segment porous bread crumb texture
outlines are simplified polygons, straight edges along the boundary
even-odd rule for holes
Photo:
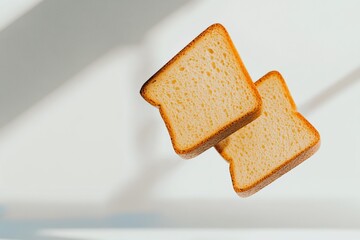
[[[204,149],[210,147],[234,132],[241,126],[247,123],[239,124],[225,135],[221,136],[207,147],[200,146],[228,126],[250,114],[255,118],[260,114],[261,100],[243,65],[226,32],[220,25],[204,32],[189,48],[180,53],[178,57],[162,71],[155,75],[147,85],[143,95],[161,108],[162,115],[170,133],[175,150],[179,153],[198,147]]]
[[[268,177],[280,171],[282,167],[287,167],[290,161],[297,161],[299,156],[304,156],[309,157],[306,151],[317,151],[313,148],[319,142],[320,138],[318,133],[312,125],[296,111],[296,107],[280,74],[276,72],[271,72],[255,83],[263,100],[263,111],[260,117],[236,132],[218,144],[216,147],[223,157],[229,161],[231,165],[231,171],[234,188],[238,191],[249,191],[255,193],[250,189],[257,186]],[[293,168],[297,165],[293,163]],[[273,177],[272,181],[277,178]],[[244,196],[248,196],[245,192]]]

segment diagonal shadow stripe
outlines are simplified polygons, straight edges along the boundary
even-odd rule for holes
[[[121,1],[113,0],[81,0],[75,1],[65,0],[61,1],[49,0],[40,3],[5,29],[0,34],[0,128],[58,87],[99,57],[115,47],[132,44],[132,45],[140,43],[148,29],[188,1],[184,0],[169,1],[165,5],[162,0],[149,1],[133,0],[125,0]]]
[[[311,113],[326,102],[327,101],[333,97],[339,94],[345,89],[349,87],[355,83],[360,80],[360,66],[348,74],[337,81],[337,82],[321,92],[318,95],[311,99],[307,102],[299,107],[300,112],[306,115]]]

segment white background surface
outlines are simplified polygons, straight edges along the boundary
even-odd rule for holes
[[[84,1],[68,2],[44,1],[1,3],[10,9],[27,9],[26,6],[36,6],[26,11],[14,10],[14,14],[1,18],[0,45],[0,95],[2,116],[0,120],[0,201],[2,208],[2,218],[9,228],[25,227],[24,219],[35,221],[38,226],[28,232],[50,227],[127,227],[192,227],[279,228],[360,229],[360,192],[358,186],[360,179],[360,109],[360,28],[359,1],[175,1],[165,6],[160,0],[149,5],[139,1]],[[317,154],[249,199],[241,199],[233,191],[227,165],[212,148],[193,160],[183,160],[174,153],[165,127],[157,110],[145,102],[139,95],[140,86],[176,53],[208,26],[218,21],[226,27],[254,82],[272,69],[282,72],[300,112],[321,132],[322,146]],[[44,224],[44,219],[67,219],[61,223]],[[131,215],[131,221],[121,217],[124,213]],[[121,216],[119,222],[110,216]],[[105,223],[97,219],[108,219]]]

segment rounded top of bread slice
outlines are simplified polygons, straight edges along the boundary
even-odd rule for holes
[[[160,112],[169,131],[175,151],[185,158],[193,157],[225,138],[260,115],[261,109],[261,99],[230,38],[224,27],[219,24],[214,24],[205,30],[182,50],[144,84],[141,90],[141,94],[149,103],[160,108]]]

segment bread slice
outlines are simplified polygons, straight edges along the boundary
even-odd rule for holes
[[[219,143],[215,147],[220,154],[230,163],[230,171],[233,184],[235,190],[240,196],[245,197],[250,195],[258,191],[314,154],[320,146],[320,137],[318,132],[298,111],[283,78],[278,72],[273,71],[267,74],[255,83],[263,101],[263,111],[260,117],[250,123]]]
[[[261,98],[241,60],[225,28],[219,24],[214,24],[205,30],[174,57],[144,84],[140,92],[146,101],[158,108],[169,132],[174,149],[178,154],[184,158],[194,157],[209,148],[258,117],[261,112]]]

